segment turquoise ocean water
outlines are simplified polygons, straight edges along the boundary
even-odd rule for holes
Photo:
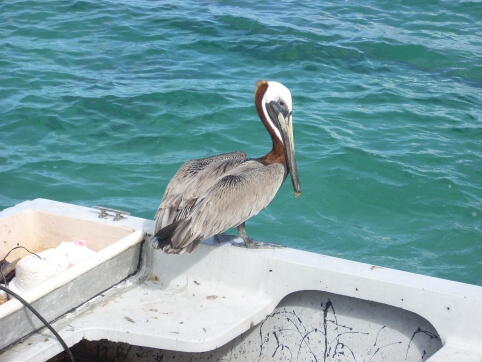
[[[293,248],[470,283],[482,285],[482,16],[482,2],[461,1],[195,1],[93,1],[31,1],[9,0],[0,3],[0,209],[34,198],[46,198],[87,206],[102,205],[126,210],[139,217],[152,218],[170,178],[185,160],[242,149],[252,157],[263,156],[270,148],[270,140],[256,114],[253,103],[254,86],[258,79],[278,80],[288,86],[293,94],[295,141],[302,191],[301,197],[295,199],[289,178],[269,207],[247,222],[247,232],[257,240],[277,242]]]

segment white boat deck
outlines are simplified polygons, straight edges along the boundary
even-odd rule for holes
[[[442,347],[428,361],[482,361],[482,287],[453,282],[285,248],[252,250],[235,247],[227,243],[211,246],[209,240],[191,255],[173,256],[154,251],[144,244],[141,270],[135,275],[60,318],[53,325],[70,347],[84,339],[93,341],[102,339],[163,350],[198,353],[220,348],[254,327],[259,329],[283,298],[298,291],[317,291],[329,294],[329,302],[337,303],[338,319],[334,316],[332,320],[341,320],[341,310],[345,309],[346,324],[350,323],[350,330],[362,329],[364,334],[379,337],[387,322],[370,322],[369,326],[362,323],[378,305],[387,319],[398,313],[406,320],[405,313],[424,318],[413,323],[425,323],[436,330],[436,334],[418,326],[418,330],[438,340]],[[45,328],[0,354],[1,361],[42,361],[48,359],[63,351],[58,342]],[[36,209],[103,223],[115,222],[96,218],[98,213],[91,209],[40,199],[24,203],[0,213],[1,217],[26,209]],[[149,232],[153,226],[152,221],[129,217],[114,223]],[[350,305],[360,302],[358,309],[365,315],[353,317]],[[416,331],[408,342],[406,359]],[[326,308],[324,337],[328,335],[326,324]],[[350,340],[354,347],[362,342]],[[82,290],[71,290],[72,294]]]

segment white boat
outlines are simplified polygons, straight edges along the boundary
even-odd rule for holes
[[[42,199],[24,202],[0,212],[1,251],[4,256],[17,243],[38,252],[64,241],[83,240],[97,253],[21,295],[48,321],[72,350],[86,360],[157,361],[161,360],[188,361],[446,361],[482,361],[482,287],[399,271],[287,248],[251,249],[233,246],[238,240],[221,243],[208,239],[191,255],[173,256],[151,249],[144,239],[153,229],[153,221],[129,216],[117,217],[109,211],[99,218],[100,210]],[[0,361],[61,361],[62,346],[49,330],[14,297],[0,306]],[[9,259],[24,256],[26,252],[19,249],[10,254]]]

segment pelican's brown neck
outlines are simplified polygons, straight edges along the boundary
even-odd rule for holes
[[[255,98],[255,103],[257,112],[259,117],[270,135],[273,145],[271,151],[264,156],[258,160],[265,165],[275,163],[282,163],[286,168],[286,161],[284,149],[285,148],[283,143],[276,134],[275,130],[272,128],[272,124],[267,120],[267,116],[262,105],[262,101],[265,94],[267,90],[269,85],[267,81],[261,80],[256,83]]]

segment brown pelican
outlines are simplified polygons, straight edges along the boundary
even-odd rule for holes
[[[239,236],[244,240],[246,247],[257,247],[246,234],[245,221],[258,213],[270,203],[289,172],[296,197],[300,195],[300,186],[294,148],[292,121],[292,103],[290,91],[280,83],[271,81],[259,81],[256,86],[255,95],[256,110],[272,139],[272,150],[264,156],[256,159],[247,158],[245,152],[234,152],[188,161],[183,164],[168,184],[162,200],[156,214],[155,233],[151,240],[151,246],[156,249],[162,249],[167,253],[179,254],[191,253],[202,240],[219,234],[233,227],[237,227]]]

